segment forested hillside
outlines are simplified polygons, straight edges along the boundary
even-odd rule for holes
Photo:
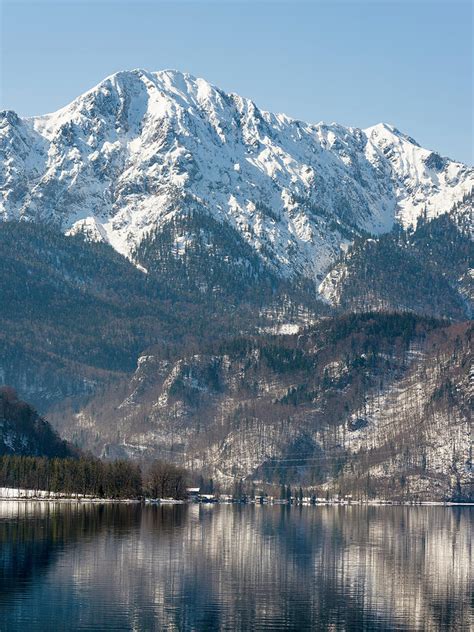
[[[394,310],[403,311],[407,310],[422,314],[459,319],[470,317],[474,309],[474,286],[472,272],[474,265],[474,244],[471,237],[472,229],[472,218],[467,218],[463,225],[455,225],[448,214],[428,222],[420,221],[416,229],[405,231],[397,227],[391,232],[376,238],[358,238],[325,278],[320,287],[321,294],[334,306],[343,311]]]
[[[273,288],[267,279],[267,292],[257,292],[257,282],[246,290],[246,283],[239,284],[236,276],[233,287],[229,282],[230,277],[223,272],[221,293],[203,292],[186,280],[185,268],[153,266],[150,259],[150,273],[146,274],[106,244],[87,242],[80,236],[65,236],[55,229],[24,222],[0,222],[0,246],[2,253],[0,272],[0,341],[0,374],[2,382],[17,388],[21,395],[45,412],[52,403],[69,397],[90,395],[101,385],[133,371],[138,355],[151,344],[188,343],[211,336],[227,335],[235,330],[254,329],[258,323],[265,325],[280,314],[298,313],[298,304],[306,304],[310,314],[312,304],[327,313],[327,308],[296,288]],[[260,318],[260,310],[271,302],[277,306]],[[205,278],[205,261],[200,260],[202,268],[200,279]],[[224,292],[228,300],[221,300]]]
[[[15,387],[23,397],[45,412],[54,404],[68,398],[87,398],[104,386],[134,371],[138,357],[155,344],[169,349],[177,345],[186,353],[203,342],[268,331],[295,331],[320,318],[347,311],[408,310],[417,313],[460,319],[471,312],[473,279],[462,271],[472,264],[472,241],[446,217],[422,225],[414,232],[399,231],[377,238],[358,241],[323,283],[327,303],[322,302],[312,281],[280,279],[245,247],[232,230],[207,217],[191,215],[184,226],[173,219],[161,233],[151,233],[134,254],[141,269],[103,243],[84,241],[83,236],[63,236],[57,229],[24,222],[0,222],[0,243],[3,261],[0,271],[0,322],[0,375],[3,383]],[[177,257],[174,244],[185,234],[195,234],[195,239],[183,244],[183,252]]]
[[[18,399],[16,392],[10,388],[3,386],[0,390],[0,455],[28,455],[64,458],[75,454],[75,450],[58,436],[47,421],[38,415],[36,411],[28,404]]]
[[[326,319],[296,335],[239,337],[201,346],[187,353],[185,349],[156,347],[140,357],[132,379],[119,382],[96,397],[78,412],[62,407],[52,414],[52,422],[68,439],[107,457],[151,458],[159,456],[204,472],[228,485],[242,479],[275,483],[295,482],[327,488],[374,494],[387,491],[386,485],[394,481],[393,494],[444,497],[468,497],[471,474],[469,395],[469,363],[472,327],[467,323],[455,324],[410,315],[370,313]]]

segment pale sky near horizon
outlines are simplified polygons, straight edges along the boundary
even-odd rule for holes
[[[252,98],[261,108],[286,114],[309,122],[332,121],[362,128],[383,121],[393,124],[416,139],[421,145],[473,165],[473,2],[466,0],[331,0],[241,0],[189,1],[73,0],[0,0],[1,35],[0,52],[0,109],[13,109],[23,116],[43,114],[63,106],[113,72],[141,67],[152,71],[172,67],[205,78],[225,90]]]

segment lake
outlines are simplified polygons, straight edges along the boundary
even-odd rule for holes
[[[469,630],[473,625],[473,550],[471,541],[474,507],[289,506],[199,505],[166,506],[57,504],[7,501],[0,503],[0,631],[119,630],[232,630]]]

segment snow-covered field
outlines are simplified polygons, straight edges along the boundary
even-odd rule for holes
[[[46,499],[51,498],[55,499],[64,498],[78,498],[89,499],[93,497],[85,495],[80,494],[74,495],[48,491],[46,490],[39,490],[19,488],[0,487],[0,499]]]
[[[77,494],[69,494],[57,492],[52,492],[45,490],[38,490],[19,488],[0,487],[0,501],[21,500],[54,500],[92,502],[104,503],[109,502],[121,502],[119,503],[140,502],[134,499],[119,499],[97,498],[91,495]]]

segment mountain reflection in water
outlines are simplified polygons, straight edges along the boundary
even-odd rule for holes
[[[317,507],[192,505],[186,506],[91,505],[0,502],[0,630],[140,630],[469,630],[474,623],[472,574],[473,558],[471,535],[474,513],[471,507]]]

